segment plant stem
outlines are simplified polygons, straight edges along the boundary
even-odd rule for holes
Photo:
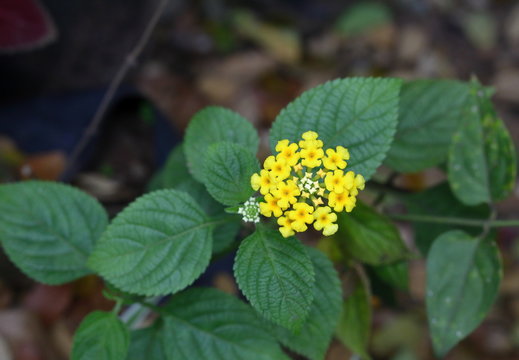
[[[65,168],[61,176],[61,180],[67,181],[71,175],[75,163],[90,140],[96,134],[101,123],[117,90],[124,79],[127,73],[136,63],[138,58],[148,41],[151,35],[167,5],[170,0],[160,0],[155,11],[152,15],[143,32],[134,47],[126,57],[114,77],[111,81],[103,97],[99,106],[90,123],[84,132],[80,140],[73,150],[67,161]]]
[[[519,220],[495,220],[477,219],[473,219],[449,217],[435,216],[411,214],[387,214],[391,219],[412,222],[432,223],[443,224],[458,225],[462,226],[479,227],[483,227],[488,226],[489,228],[510,227],[519,227]]]
[[[121,311],[123,304],[123,299],[118,299],[115,305],[112,310],[113,313],[117,315]]]

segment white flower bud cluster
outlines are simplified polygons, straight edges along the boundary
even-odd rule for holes
[[[257,223],[261,220],[259,216],[260,212],[259,204],[257,200],[254,196],[251,196],[238,210],[238,214],[242,214],[242,220],[245,222],[252,222]]]
[[[313,174],[314,173],[308,172],[297,182],[299,188],[301,192],[308,192],[309,194],[313,194],[317,192],[320,188],[318,181],[316,181],[312,180]]]

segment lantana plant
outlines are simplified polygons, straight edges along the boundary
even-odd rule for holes
[[[350,157],[348,150],[342,146],[338,146],[334,149],[329,148],[324,151],[322,141],[318,139],[318,134],[312,130],[303,133],[299,144],[291,143],[286,139],[277,142],[275,149],[278,154],[269,156],[264,163],[264,168],[258,173],[253,174],[251,178],[251,185],[254,190],[260,192],[264,197],[258,205],[254,198],[249,199],[248,203],[240,209],[244,209],[254,206],[259,206],[259,212],[266,217],[276,217],[280,233],[286,238],[293,235],[297,232],[305,232],[312,223],[316,230],[322,231],[323,235],[328,236],[335,234],[338,229],[336,212],[346,211],[351,212],[355,206],[358,191],[364,189],[364,178],[359,174],[355,175],[353,171],[343,172]],[[245,215],[243,221],[250,221]]]
[[[323,359],[334,336],[362,359],[369,358],[369,340],[372,312],[371,278],[386,283],[393,293],[408,291],[408,261],[423,258],[426,263],[426,308],[432,348],[440,358],[481,324],[496,298],[503,269],[495,239],[495,227],[518,226],[519,221],[500,219],[493,205],[511,194],[516,180],[516,153],[508,132],[497,115],[490,99],[492,91],[475,81],[427,80],[404,81],[394,78],[350,78],[333,80],[303,93],[279,113],[269,133],[270,151],[261,169],[258,158],[259,136],[249,121],[233,111],[220,107],[209,107],[194,114],[181,144],[173,149],[167,162],[150,183],[150,192],[138,198],[110,220],[98,200],[70,185],[36,180],[0,185],[0,240],[5,253],[28,277],[50,285],[64,284],[90,274],[100,276],[106,284],[105,295],[116,302],[111,312],[95,311],[86,317],[75,333],[72,360],[94,359],[98,360],[289,359],[287,349],[313,360]],[[197,279],[227,254],[233,258],[232,272],[240,294],[230,295],[214,288],[198,287]],[[393,180],[402,174],[419,172],[435,166],[445,177],[436,185],[411,192],[396,186]],[[412,245],[405,244],[394,221],[412,224]],[[151,324],[139,320],[148,313]]]

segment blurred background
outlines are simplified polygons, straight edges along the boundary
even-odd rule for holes
[[[239,112],[256,126],[262,139],[262,156],[267,153],[268,128],[280,110],[304,90],[337,77],[364,76],[398,76],[406,79],[425,78],[447,78],[467,80],[473,75],[496,89],[495,106],[519,145],[519,3],[514,0],[395,0],[375,2],[336,0],[169,0],[160,13],[159,20],[136,62],[129,56],[162,0],[0,0],[0,183],[31,178],[69,181],[98,198],[113,215],[146,190],[147,184],[166,159],[169,151],[178,143],[191,116],[205,106],[219,104]],[[102,282],[92,275],[67,285],[54,287],[37,284],[25,277],[0,252],[0,360],[67,360],[74,330],[85,315],[94,309],[110,309],[113,304],[101,296]],[[375,310],[371,350],[375,359],[432,359],[425,318],[423,260],[411,263],[410,291],[372,297]],[[517,229],[501,229],[498,234],[505,270],[499,298],[487,320],[449,355],[448,359],[519,359],[519,246]],[[97,132],[86,131],[109,85],[124,64],[132,65],[112,98]],[[402,176],[396,181],[402,186],[417,191],[437,181],[437,171]],[[519,190],[513,197],[498,206],[501,218],[519,218]],[[236,293],[236,287],[228,273],[215,271],[210,278],[216,287]],[[339,342],[333,341],[327,359],[349,359],[351,354]],[[402,233],[410,239],[409,229],[402,227]],[[86,144],[78,153],[78,143]],[[66,162],[75,151],[79,155]]]

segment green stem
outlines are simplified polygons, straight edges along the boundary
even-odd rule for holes
[[[118,298],[116,303],[112,310],[113,313],[117,315],[121,311],[123,304],[123,300],[122,298]]]
[[[387,214],[391,219],[412,222],[432,223],[443,224],[466,226],[475,227],[483,227],[487,226],[491,228],[508,227],[519,227],[519,220],[499,220],[473,219],[449,217],[433,216],[426,215],[408,214]]]

